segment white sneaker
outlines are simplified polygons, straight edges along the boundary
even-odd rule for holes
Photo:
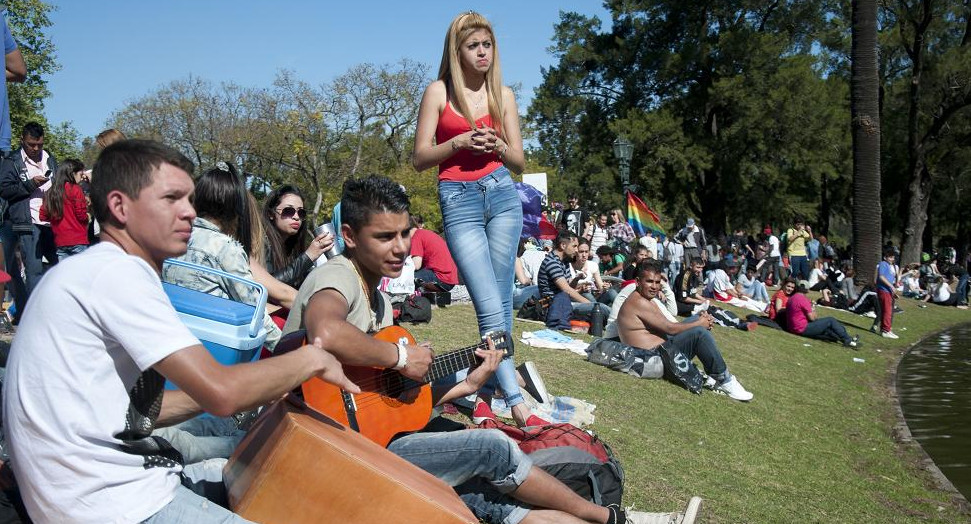
[[[875,311],[869,311],[861,315],[870,318],[876,318],[876,314]]]
[[[545,384],[533,362],[527,361],[518,367],[517,370],[522,378],[524,383],[523,389],[531,396],[540,403],[549,403],[551,398],[546,388]]]
[[[728,380],[716,386],[715,391],[728,395],[731,398],[740,401],[746,402],[751,400],[755,396],[746,390],[734,376],[731,376]]]
[[[881,333],[882,337],[890,339],[900,339],[898,338],[900,337],[891,331],[885,331]]]
[[[694,524],[701,507],[702,501],[701,497],[692,497],[689,501],[683,513],[664,513],[642,512],[634,511],[629,507],[626,512],[627,517],[627,524]]]

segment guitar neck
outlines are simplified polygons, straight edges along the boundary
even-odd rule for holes
[[[434,357],[427,373],[424,377],[426,382],[432,382],[469,368],[473,366],[478,361],[474,350],[486,348],[486,343],[484,342],[477,345],[456,350],[440,355]]]

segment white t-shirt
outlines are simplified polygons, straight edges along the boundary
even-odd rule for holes
[[[808,280],[808,287],[812,288],[814,286],[820,282],[826,280],[827,278],[826,274],[822,270],[818,268],[813,268],[810,273]]]
[[[594,283],[594,275],[599,273],[599,265],[592,260],[586,260],[582,269],[585,275],[585,277],[579,280],[577,284],[587,283],[593,285]],[[569,280],[572,281],[579,271],[574,268],[572,264],[566,264],[570,272]]]
[[[658,252],[658,242],[656,238],[652,236],[645,235],[639,239],[639,243],[649,250],[652,254],[652,258],[656,259],[660,259]]]
[[[127,254],[114,244],[104,242],[65,260],[47,273],[32,295],[12,345],[3,392],[3,419],[13,467],[26,506],[34,522],[139,522],[156,513],[172,499],[180,481],[181,464],[152,447],[157,441],[140,437],[151,432],[161,399],[162,377],[150,368],[171,353],[200,343],[181,322],[161,286],[159,277],[145,261]]]
[[[714,292],[723,294],[734,288],[728,275],[723,269],[714,269],[709,275],[709,288]]]
[[[773,235],[770,235],[768,242],[771,248],[769,255],[771,257],[781,257],[780,248],[780,242],[777,236]]]
[[[538,275],[540,267],[547,254],[546,251],[539,249],[527,249],[520,258],[524,269],[530,277],[532,284],[535,285],[538,283]]]
[[[591,231],[590,244],[591,254],[595,254],[598,248],[606,244],[609,237],[608,230],[599,226],[598,224],[594,224]]]

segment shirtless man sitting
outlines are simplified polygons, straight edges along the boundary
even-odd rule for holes
[[[398,184],[386,178],[374,176],[346,182],[341,201],[345,251],[311,273],[302,286],[284,329],[284,334],[306,328],[308,338],[320,338],[323,346],[346,365],[394,368],[408,378],[422,380],[433,357],[429,345],[398,345],[378,340],[368,335],[392,324],[390,300],[376,288],[382,276],[394,278],[400,273],[403,261],[410,254],[410,235],[409,200]],[[512,440],[497,430],[466,430],[454,432],[410,434],[393,440],[388,449],[453,486],[477,517],[489,522],[519,523],[548,522],[642,523],[655,522],[693,522],[701,499],[693,498],[684,514],[651,514],[595,505],[579,496],[559,481],[531,463]],[[481,366],[460,383],[433,386],[433,395],[441,402],[477,391],[484,377]],[[487,361],[492,370],[498,362]]]
[[[726,394],[732,399],[749,402],[753,397],[728,370],[727,366],[710,332],[714,320],[707,312],[703,312],[692,322],[679,323],[659,299],[662,286],[662,270],[656,262],[648,261],[639,267],[636,283],[636,289],[623,304],[617,316],[618,333],[623,343],[642,349],[651,349],[666,343],[689,358],[697,357],[703,364],[705,371],[714,382],[711,386],[714,391]]]

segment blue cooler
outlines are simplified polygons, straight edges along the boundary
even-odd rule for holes
[[[169,259],[164,263],[179,266],[195,271],[209,273],[256,288],[261,292],[256,306],[212,295],[165,282],[161,284],[182,321],[203,344],[217,361],[225,365],[229,365],[256,360],[267,335],[263,322],[267,300],[267,289],[258,283],[209,267],[173,259]],[[166,381],[166,389],[177,389],[174,384]]]

